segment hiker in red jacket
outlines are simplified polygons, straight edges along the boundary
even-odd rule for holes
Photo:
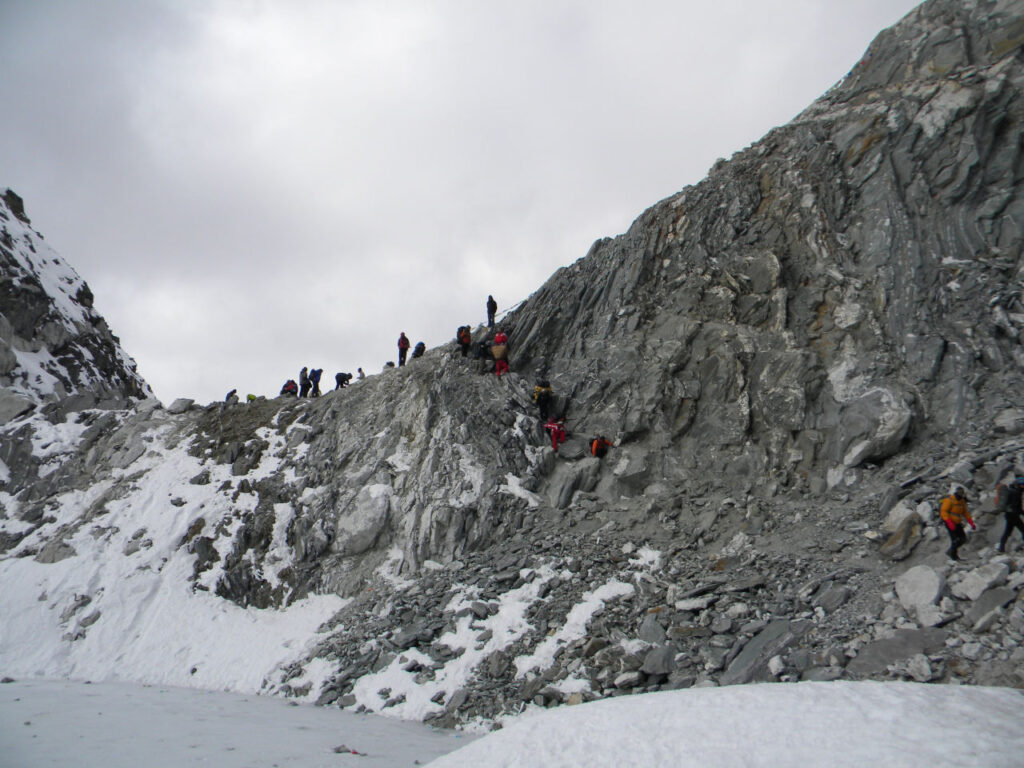
[[[544,428],[550,432],[551,436],[553,450],[557,453],[559,444],[565,442],[567,435],[564,423],[564,417],[557,417],[553,416],[545,423]]]
[[[508,351],[508,336],[500,328],[494,338],[494,341],[491,347],[491,353],[495,360],[495,374],[499,377],[504,373],[508,372],[509,368],[507,357]]]
[[[398,350],[398,364],[400,367],[405,365],[407,353],[410,346],[410,343],[404,332],[401,332],[400,336],[397,342]]]

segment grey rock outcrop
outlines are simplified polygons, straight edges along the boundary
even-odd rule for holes
[[[788,125],[713,169],[708,179],[649,209],[622,238],[597,241],[586,258],[556,274],[514,317],[513,369],[546,370],[589,405],[578,414],[587,429],[616,432],[648,452],[654,476],[700,481],[739,467],[785,485],[801,485],[816,477],[836,486],[851,468],[883,460],[911,444],[956,432],[1002,407],[1000,371],[1024,361],[1018,341],[1022,308],[1013,297],[1024,224],[1016,134],[1008,127],[1020,118],[1022,80],[1013,30],[1021,17],[1019,4],[928,2],[877,40],[847,78]]]

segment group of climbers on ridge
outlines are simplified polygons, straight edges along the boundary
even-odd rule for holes
[[[289,378],[281,388],[279,396],[316,397],[320,395],[319,383],[323,370],[303,367],[299,375],[299,382]],[[422,357],[426,350],[425,342],[419,340],[414,348],[403,330],[397,340],[398,358],[398,366],[402,367],[406,364],[410,348],[412,348],[412,359]],[[470,326],[461,326],[456,336],[462,348],[462,355],[466,356],[472,341]],[[489,327],[493,328],[497,305],[492,295],[488,295],[486,306]],[[351,373],[340,372],[335,375],[336,389],[341,389],[349,385],[354,377]],[[495,338],[495,344],[507,346],[508,340],[506,335],[499,331]],[[361,380],[366,377],[361,366],[357,371],[356,379]],[[237,390],[232,390],[224,400],[232,402],[231,398]],[[508,364],[505,358],[503,365],[503,371],[507,372]],[[394,363],[386,363],[384,368],[394,368]],[[499,341],[499,336],[505,340]]]
[[[298,384],[294,379],[287,379],[280,391],[278,396],[293,396],[301,398],[318,397],[322,394],[319,387],[323,369],[310,369],[304,366],[300,371]],[[336,385],[335,390],[343,388],[349,385],[353,378],[353,373],[339,372],[335,376]],[[365,375],[361,367],[357,369],[356,379],[360,380],[364,379]],[[249,400],[256,399],[254,395],[248,395]],[[236,391],[232,390],[229,397]]]
[[[495,328],[497,305],[493,295],[488,295],[486,305],[488,331],[495,330],[493,339],[484,338],[477,344],[475,359],[494,359],[494,374],[499,378],[509,371],[509,336],[502,327]],[[566,417],[564,412],[556,416],[550,413],[555,401],[550,382],[543,378],[538,381],[533,393],[533,401],[537,405],[543,428],[550,434],[553,450],[557,453],[559,446],[567,440]],[[300,370],[298,382],[289,378],[282,387],[279,396],[290,396],[302,398],[320,396],[320,382],[323,370],[304,367]],[[410,349],[412,347],[412,360],[421,357],[426,349],[424,342],[420,341],[413,347],[404,330],[397,339],[398,367],[405,367]],[[462,325],[456,330],[456,343],[462,357],[467,357],[473,343],[471,325]],[[597,458],[602,458],[614,443],[603,436],[596,436],[589,441],[588,445],[591,455]],[[346,388],[353,379],[353,374],[339,371],[335,376],[335,390]],[[225,399],[229,403],[238,402],[236,390],[231,390]],[[366,377],[360,366],[355,378],[360,381]],[[396,367],[393,362],[387,362],[384,369]],[[248,400],[256,400],[255,396],[249,395]]]

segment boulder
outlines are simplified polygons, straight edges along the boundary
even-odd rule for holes
[[[907,570],[896,579],[895,589],[901,605],[909,611],[920,606],[936,604],[941,596],[945,583],[945,579],[943,575],[934,569],[926,565],[919,565]]]
[[[1002,584],[1006,581],[1009,570],[1006,562],[994,562],[979,567],[969,572],[958,582],[951,585],[951,592],[956,597],[973,601],[978,599],[984,592],[994,586]]]
[[[890,534],[894,533],[901,528],[905,521],[916,514],[916,509],[909,500],[903,500],[894,506],[889,512],[886,519],[880,527],[880,529],[883,533]]]
[[[176,415],[187,412],[194,405],[194,400],[189,398],[177,398],[166,408],[167,412]]]
[[[657,645],[663,643],[666,638],[666,633],[655,614],[647,614],[641,623],[637,636],[642,640],[649,643]]]
[[[640,682],[640,671],[627,671],[616,676],[613,682],[614,687],[622,689],[628,689],[636,687]]]
[[[35,402],[29,398],[7,389],[0,389],[0,425],[3,425],[15,419],[32,411],[36,406]]]
[[[675,670],[675,657],[676,651],[672,646],[664,645],[652,649],[645,655],[641,671],[647,675],[667,675]]]
[[[844,403],[840,418],[841,463],[847,467],[855,467],[866,461],[884,459],[896,452],[908,431],[912,420],[912,411],[906,403],[907,397],[887,388],[877,387],[857,398]]]
[[[1024,433],[1024,410],[1014,408],[1002,410],[995,418],[993,422],[994,431],[998,433],[1004,433],[1010,435],[1016,435]]]
[[[874,641],[864,646],[846,667],[848,673],[855,679],[865,679],[885,672],[889,665],[908,659],[917,654],[932,654],[943,648],[947,634],[946,630],[935,628],[898,630],[892,637]]]
[[[846,603],[852,593],[849,587],[842,585],[833,584],[821,593],[816,599],[815,603],[828,613],[833,612]]]
[[[784,620],[776,620],[771,622],[744,646],[722,675],[720,681],[722,685],[742,684],[757,680],[762,681],[773,679],[767,665],[771,658],[780,654],[802,637],[809,627],[807,622]]]
[[[923,537],[923,524],[920,518],[916,514],[906,517],[900,526],[882,545],[879,550],[880,554],[895,561],[902,561],[908,557]]]
[[[966,614],[966,620],[973,625],[977,625],[990,613],[999,609],[1016,599],[1017,595],[1015,590],[1004,587],[997,587],[984,591],[973,603],[970,610]]]

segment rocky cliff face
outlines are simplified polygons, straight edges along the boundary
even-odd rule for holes
[[[877,40],[846,79],[791,123],[713,169],[706,181],[650,208],[623,237],[596,242],[589,256],[557,274],[515,317],[513,369],[546,368],[586,404],[572,411],[586,427],[619,434],[656,476],[707,486],[727,474],[754,476],[779,488],[821,489],[856,479],[848,470],[882,460],[929,440],[959,445],[966,435],[990,435],[998,411],[1019,403],[1020,388],[1007,385],[1024,367],[1021,250],[1024,204],[1021,195],[1021,137],[1020,3],[927,3]]]
[[[14,377],[6,390],[53,417],[12,416],[0,432],[9,471],[0,492],[0,582],[35,585],[15,600],[17,614],[47,652],[31,663],[48,674],[155,677],[130,661],[133,646],[176,642],[166,682],[222,686],[224,678],[189,660],[210,644],[201,626],[187,633],[190,605],[238,606],[267,623],[280,611],[308,611],[318,595],[344,595],[346,607],[324,613],[320,631],[284,650],[262,681],[266,690],[448,723],[544,704],[667,686],[846,677],[1022,684],[1024,615],[1016,600],[1023,561],[991,552],[1000,521],[984,516],[966,568],[945,562],[932,507],[953,480],[968,486],[974,508],[985,508],[995,481],[1021,461],[1024,284],[1021,146],[1024,3],[930,1],[878,38],[848,77],[792,122],[713,169],[707,180],[651,207],[621,237],[598,241],[586,257],[558,272],[508,319],[512,373],[498,379],[448,347],[319,399],[161,408],[151,400],[127,403],[148,392],[112,342],[90,356],[114,367],[54,369],[52,394]],[[536,377],[550,378],[571,435],[555,454],[530,399]],[[25,674],[17,640],[0,634],[0,666]],[[603,460],[589,455],[586,439],[598,433],[617,442]],[[25,280],[6,289],[18,308],[40,292]],[[28,226],[11,207],[6,220],[24,242]],[[38,323],[19,310],[20,346]],[[89,403],[67,420],[69,392]],[[82,306],[88,325],[106,328]]]
[[[32,230],[21,199],[9,189],[0,198],[0,482],[17,492],[39,478],[45,457],[31,448],[33,439],[55,445],[45,434],[82,425],[96,419],[99,413],[121,410],[134,400],[153,396],[102,317],[93,309],[93,296],[87,284]]]

